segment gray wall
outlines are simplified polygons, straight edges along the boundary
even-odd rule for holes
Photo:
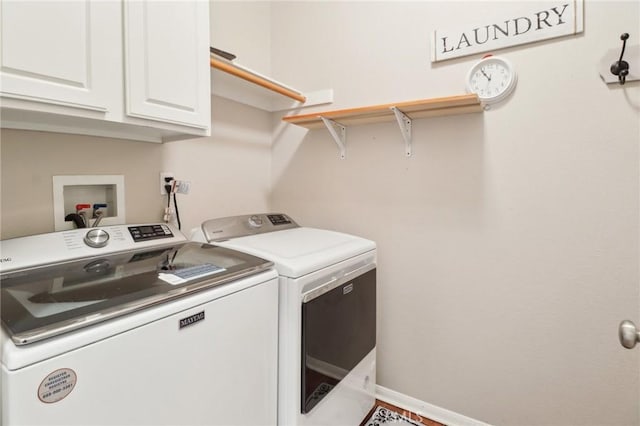
[[[271,123],[267,114],[250,107],[212,95],[212,133],[210,137],[160,144],[96,137],[3,129],[0,133],[0,158],[1,188],[0,235],[1,239],[54,231],[52,177],[56,175],[124,175],[126,223],[141,223],[162,221],[166,199],[159,193],[159,178],[161,170],[173,172],[179,180],[191,181],[190,195],[177,195],[183,231],[187,234],[205,220],[214,217],[267,210],[270,181],[270,159]]]

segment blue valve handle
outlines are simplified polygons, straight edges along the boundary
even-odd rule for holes
[[[95,203],[97,204],[93,204],[93,209],[94,211],[93,216],[95,220],[92,226],[96,228],[99,224],[103,216],[104,212],[104,211],[98,209],[102,208],[106,208],[108,204],[102,203]]]

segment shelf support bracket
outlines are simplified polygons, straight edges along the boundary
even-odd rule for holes
[[[346,127],[339,123],[335,121],[321,116],[322,121],[333,138],[338,147],[340,151],[340,158],[345,160],[346,154]]]
[[[405,153],[408,158],[412,155],[412,119],[410,118],[396,107],[393,106],[389,108],[394,112],[397,121],[400,128],[401,133],[405,143]]]

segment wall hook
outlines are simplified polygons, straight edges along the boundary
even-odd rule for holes
[[[613,63],[610,68],[611,73],[618,76],[618,80],[621,85],[625,84],[626,80],[626,77],[629,73],[629,63],[623,60],[624,52],[625,52],[626,42],[629,37],[629,33],[624,33],[619,37],[623,42],[622,50],[620,56],[619,60]]]

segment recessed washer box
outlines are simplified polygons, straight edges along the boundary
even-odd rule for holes
[[[93,208],[93,204],[106,204],[107,208],[101,208],[105,212],[98,226],[125,224],[124,183],[124,175],[67,175],[63,176],[53,176],[54,231],[68,230],[76,228],[73,221],[64,221],[67,214],[76,213],[76,204],[90,204]],[[96,219],[92,217],[93,209],[88,210],[90,219],[89,224],[93,224]]]

